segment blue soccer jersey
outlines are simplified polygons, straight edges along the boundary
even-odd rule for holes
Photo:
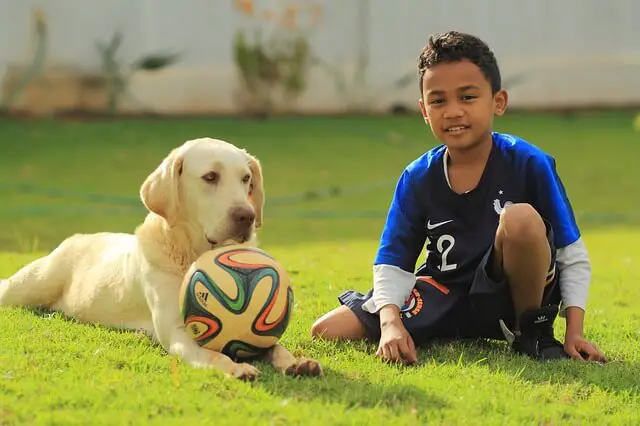
[[[393,265],[413,274],[419,256],[426,241],[428,254],[424,272],[443,285],[468,288],[472,281],[476,268],[494,241],[502,209],[510,203],[530,203],[553,228],[555,249],[566,247],[580,238],[580,233],[563,185],[556,171],[555,160],[537,147],[516,136],[493,132],[493,147],[484,171],[476,188],[464,194],[457,194],[449,186],[445,170],[446,148],[443,144],[430,150],[409,165],[400,177],[395,190],[374,262],[375,265]]]

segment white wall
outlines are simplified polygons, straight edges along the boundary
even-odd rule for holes
[[[539,0],[535,1],[515,0],[370,0],[369,67],[366,82],[368,94],[376,99],[376,106],[383,107],[397,101],[414,105],[418,95],[416,83],[402,90],[378,91],[407,71],[413,72],[419,51],[430,33],[451,29],[474,33],[485,39],[497,54],[504,78],[524,71],[528,79],[511,91],[511,105],[534,106],[560,106],[590,104],[640,103],[640,0]],[[70,64],[88,70],[96,70],[100,64],[94,43],[99,39],[107,40],[118,28],[124,32],[123,57],[130,60],[155,50],[181,51],[185,55],[179,64],[156,75],[136,76],[132,88],[137,97],[161,111],[233,111],[236,107],[233,101],[236,79],[231,46],[234,29],[248,21],[233,8],[231,0],[0,0],[0,80],[8,65],[24,62],[30,51],[30,10],[39,6],[45,11],[50,29],[49,64]],[[312,35],[313,49],[323,58],[341,63],[345,70],[352,69],[357,55],[355,34],[351,32],[355,25],[358,0],[316,0],[324,6],[323,25]],[[342,98],[336,94],[333,81],[317,68],[312,72],[310,86],[299,105],[306,110],[330,110],[342,107]],[[282,3],[275,0],[262,0],[256,2],[260,9]],[[303,4],[312,0],[296,0]]]

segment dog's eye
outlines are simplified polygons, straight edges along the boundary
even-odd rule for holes
[[[219,180],[220,176],[217,172],[213,172],[213,171],[202,176],[202,178],[205,182],[210,183],[217,183]]]
[[[249,174],[247,174],[243,177],[242,182],[245,183],[249,182],[249,181],[251,177]]]

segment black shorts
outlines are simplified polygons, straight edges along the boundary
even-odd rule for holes
[[[421,276],[421,270],[416,271],[417,279],[415,286],[400,312],[403,323],[417,345],[436,338],[454,338],[463,339],[484,338],[505,340],[498,321],[502,319],[510,329],[515,324],[515,313],[509,289],[504,276],[499,280],[492,279],[488,272],[494,249],[492,244],[477,267],[471,284],[465,290],[458,287],[444,287],[428,277]],[[380,329],[379,316],[362,310],[362,305],[372,297],[373,289],[365,294],[350,290],[339,295],[338,299],[340,303],[351,309],[365,327],[368,338],[378,341],[380,337]],[[547,222],[547,237],[551,251],[552,257],[542,301],[542,305],[559,304],[561,300],[556,269],[555,248],[553,241],[553,231]]]

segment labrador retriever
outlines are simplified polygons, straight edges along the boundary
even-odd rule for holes
[[[261,164],[254,156],[226,141],[208,138],[198,138],[187,142],[172,150],[162,162],[144,181],[139,192],[142,202],[149,212],[134,234],[114,233],[76,234],[66,239],[49,254],[28,264],[7,279],[0,281],[0,306],[20,306],[48,308],[85,322],[126,329],[141,330],[157,341],[169,354],[176,355],[193,367],[219,369],[227,375],[245,380],[254,380],[260,372],[249,363],[238,363],[223,354],[202,348],[188,335],[179,313],[178,298],[180,286],[187,269],[204,252],[225,243],[242,243],[257,246],[256,229],[261,227],[263,219],[264,191]],[[290,375],[322,376],[323,372],[319,363],[313,360],[296,358],[279,343],[267,352],[266,357],[277,370]]]

